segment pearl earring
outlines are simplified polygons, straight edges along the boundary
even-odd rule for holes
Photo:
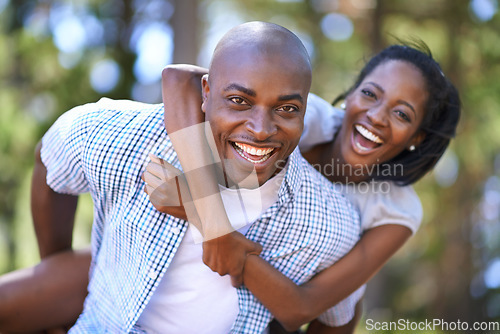
[[[346,106],[345,102],[344,104],[343,102],[340,106],[340,108],[345,110]]]
[[[409,151],[414,151],[416,147],[414,146],[416,145],[412,145],[409,147]]]

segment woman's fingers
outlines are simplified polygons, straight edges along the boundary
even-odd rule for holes
[[[142,176],[143,181],[148,185],[153,188],[157,188],[159,187],[167,181],[159,178],[153,174],[146,170]]]
[[[175,182],[172,182],[176,177],[181,175],[182,173],[180,170],[174,167],[170,164],[159,158],[151,154],[149,154],[151,161],[146,167],[146,171],[143,173],[142,178],[148,185],[154,188],[162,187],[167,183],[170,185],[175,185]]]
[[[169,179],[182,174],[182,172],[169,163],[158,157],[152,154],[149,154],[149,158],[151,159],[151,163],[149,163],[146,169],[151,173],[159,178],[164,178]]]
[[[156,206],[162,207],[179,206],[181,205],[180,198],[178,191],[176,179],[175,178],[167,181],[161,181],[158,186],[154,185],[159,181],[154,180],[151,184],[146,181],[145,189],[146,193],[150,196],[150,201]],[[145,180],[149,177],[145,176]]]

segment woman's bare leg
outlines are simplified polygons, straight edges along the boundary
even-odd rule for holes
[[[87,294],[88,274],[91,258],[90,249],[75,251],[66,251],[47,257],[34,267],[22,269],[0,276],[0,332],[26,332],[66,326],[73,324],[83,309],[83,302]]]

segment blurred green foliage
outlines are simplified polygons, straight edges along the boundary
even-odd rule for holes
[[[424,206],[425,217],[421,229],[372,281],[367,296],[365,318],[388,322],[397,319],[443,319],[447,321],[500,321],[500,265],[494,266],[500,259],[500,93],[500,22],[497,0],[355,0],[235,1],[151,0],[157,7],[155,19],[167,23],[177,18],[172,27],[173,33],[191,28],[197,37],[191,41],[202,54],[203,48],[210,48],[208,41],[238,23],[251,20],[271,21],[282,25],[299,34],[311,52],[314,65],[313,92],[330,101],[350,86],[363,61],[382,48],[400,39],[419,38],[426,42],[446,73],[461,91],[463,114],[457,137],[446,156],[436,170],[415,186]],[[113,59],[120,71],[119,79],[105,95],[112,98],[138,98],[133,93],[138,81],[137,73],[132,70],[138,56],[132,45],[135,31],[154,14],[140,1],[58,1],[38,0],[10,1],[2,0],[0,7],[0,273],[38,262],[37,248],[29,212],[30,181],[34,147],[43,134],[59,115],[73,106],[98,100],[103,93],[97,93],[90,83],[90,72],[100,59]],[[64,53],[55,41],[54,9],[69,8],[74,16],[91,16],[103,24],[102,38],[73,53]],[[92,217],[91,198],[85,197],[80,201],[74,239],[75,247],[88,244]],[[331,13],[340,14],[352,23],[353,31],[346,39],[334,40],[327,37],[324,18]],[[159,81],[142,86],[147,90],[159,90]],[[175,63],[194,57],[181,52]],[[207,66],[206,58],[198,58],[200,64]],[[349,29],[344,25],[329,29]],[[188,2],[193,8],[181,8]],[[149,102],[160,102],[153,99],[143,98]]]

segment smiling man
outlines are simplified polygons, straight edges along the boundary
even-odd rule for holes
[[[303,122],[307,97],[311,81],[311,68],[307,54],[297,37],[277,29],[274,33],[267,36],[265,43],[254,44],[256,39],[261,39],[262,30],[256,30],[251,33],[239,31],[240,27],[222,39],[214,53],[208,76],[203,77],[202,86],[204,102],[201,109],[206,113],[206,120],[210,122],[219,154],[223,159],[236,164],[231,170],[235,173],[244,172],[242,176],[232,175],[238,181],[255,169],[261,185],[277,172],[276,167],[292,153],[296,147],[303,129]],[[286,52],[290,53],[285,57]]]
[[[92,236],[92,262],[85,308],[70,333],[130,332],[189,333],[262,333],[273,317],[246,288],[233,289],[229,276],[221,277],[202,264],[202,245],[194,242],[191,223],[157,211],[149,201],[141,178],[151,153],[180,168],[177,157],[163,124],[163,105],[150,105],[134,102],[103,99],[97,103],[77,107],[60,117],[42,139],[41,156],[33,181],[40,191],[33,204],[41,209],[35,220],[41,252],[46,255],[68,247],[71,241],[72,217],[76,195],[89,190],[93,198],[95,215]],[[249,239],[263,244],[262,257],[297,283],[303,283],[347,253],[359,238],[359,218],[345,198],[335,192],[332,185],[307,163],[296,148],[302,131],[306,101],[311,81],[311,68],[307,52],[297,37],[285,28],[269,23],[253,22],[236,27],[225,35],[215,50],[208,77],[203,78],[203,109],[210,124],[216,148],[224,162],[225,177],[237,183],[256,171],[258,189],[225,189],[221,194],[232,222],[243,222],[239,226]],[[346,324],[352,317],[360,292],[351,296],[330,311],[330,315],[338,325]],[[235,202],[257,190],[263,204],[250,209],[244,216]]]

